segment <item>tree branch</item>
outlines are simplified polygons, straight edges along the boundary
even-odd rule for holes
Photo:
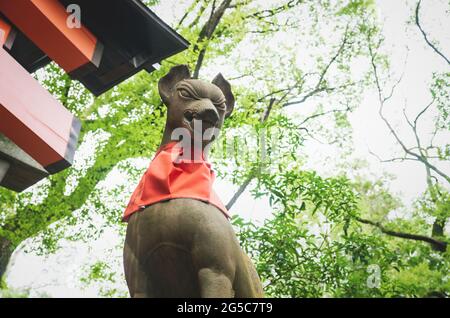
[[[226,205],[226,208],[229,210],[235,203],[242,194],[246,189],[250,183],[255,177],[255,170],[253,169],[250,173],[247,178],[239,188],[237,191]],[[260,120],[260,124],[266,122],[276,101],[276,99],[275,98],[271,98],[269,103],[263,115]]]
[[[438,240],[434,238],[422,235],[413,234],[395,231],[387,229],[382,225],[378,222],[373,221],[357,217],[356,216],[356,220],[361,223],[371,225],[376,227],[381,230],[381,232],[387,235],[400,238],[418,241],[422,241],[430,244],[435,249],[441,252],[445,252],[447,247],[448,243],[444,241]]]
[[[417,26],[422,34],[427,44],[440,56],[448,63],[446,64],[450,64],[450,60],[441,52],[439,50],[435,45],[430,42],[427,35],[420,24],[419,17],[419,12],[420,8],[421,0],[419,0],[416,7],[415,14],[415,22]]]
[[[259,20],[266,18],[272,17],[280,13],[285,11],[287,9],[291,9],[296,6],[302,3],[304,1],[300,0],[291,0],[287,2],[287,3],[277,7],[269,9],[267,9],[255,12],[245,17],[248,18],[255,18]]]
[[[213,6],[210,17],[200,32],[197,42],[198,43],[211,39],[214,32],[218,25],[226,10],[229,6],[232,0],[223,0],[217,9],[215,9],[215,0]],[[193,75],[193,78],[198,78],[199,74],[206,52],[206,46],[200,50],[198,57]],[[198,46],[195,47],[198,48]]]
[[[392,97],[395,88],[401,80],[403,73],[402,74],[393,86],[389,95],[387,96],[383,96],[383,91],[381,87],[378,71],[375,61],[376,54],[373,50],[371,43],[370,35],[368,35],[368,46],[369,52],[371,59],[371,63],[375,81],[378,94],[379,104],[379,110],[378,112],[380,117],[386,125],[391,133],[402,148],[405,153],[415,158],[426,166],[445,179],[450,184],[450,177],[442,171],[432,164],[429,161],[426,156],[419,151],[420,153],[413,152],[410,148],[406,147],[405,143],[401,139],[387,118],[384,116],[383,111],[385,103],[388,100]],[[430,105],[429,105],[416,116],[415,125],[422,114],[427,110]],[[378,41],[377,48],[378,48],[382,41]],[[420,142],[418,146],[420,147]]]
[[[430,107],[434,102],[434,97],[431,102],[425,106],[425,108],[421,111],[419,112],[414,121],[414,127],[417,128],[417,123],[419,119]]]
[[[238,191],[237,191],[226,205],[227,210],[230,210],[231,208],[242,194],[246,189],[252,180],[253,180],[254,176],[253,172],[252,172],[243,183],[239,188]]]
[[[393,162],[402,162],[406,160],[418,161],[417,160],[416,158],[409,158],[405,156],[403,157],[396,157],[388,159],[382,159],[380,156],[373,152],[369,149],[368,152],[375,157],[382,163]]]
[[[266,122],[269,116],[274,104],[276,100],[275,98],[271,98],[269,104],[260,121],[262,123]]]
[[[314,88],[308,93],[299,100],[286,103],[282,106],[284,107],[305,102],[309,98],[318,93],[329,90],[334,90],[334,88],[322,87],[322,84],[327,73],[331,66],[336,60],[343,51],[348,40],[348,26],[347,24],[342,41],[336,53],[332,57],[328,63],[322,71],[316,84]]]
[[[348,40],[348,26],[347,24],[342,41],[336,53],[332,57],[320,74],[319,78],[316,84],[314,89],[302,98],[303,99],[294,103],[296,104],[301,103],[307,100],[308,98],[321,91],[327,90],[327,87],[320,87],[322,84],[327,73],[331,66],[342,52],[343,51]],[[272,97],[269,102],[267,109],[262,117],[260,122],[263,123],[269,118],[270,112],[275,104],[279,104],[285,100],[294,88],[295,88],[299,85],[299,81],[296,84],[290,87],[272,92],[266,95],[262,98],[257,101],[261,101],[265,98],[272,96],[278,93],[284,92],[283,96],[277,100]],[[241,186],[226,206],[228,209],[232,207],[242,193],[243,193],[255,176],[255,171],[252,171],[248,177]],[[320,116],[320,114],[310,116],[310,119]],[[338,112],[338,110],[332,110],[321,115],[333,112]],[[285,103],[282,107],[284,107],[289,103]],[[294,102],[290,103],[293,104]]]
[[[177,27],[174,29],[178,30],[182,25],[185,20],[188,16],[191,11],[197,6],[200,1],[201,0],[195,0],[186,11],[185,13],[179,21]],[[201,9],[206,5],[204,5],[200,8],[200,12],[197,17],[198,19],[201,15],[203,11]]]
[[[334,109],[327,111],[311,115],[304,119],[299,125],[300,126],[304,125],[307,122],[312,119],[319,117],[324,116],[331,113],[336,113],[349,111],[351,109],[348,107],[345,109]]]

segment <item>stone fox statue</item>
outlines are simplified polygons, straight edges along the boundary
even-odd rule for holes
[[[124,221],[128,222],[124,251],[124,266],[126,279],[131,297],[263,297],[261,282],[253,264],[240,247],[228,217],[227,210],[212,189],[214,174],[206,160],[208,144],[216,137],[224,121],[232,112],[234,105],[234,97],[229,83],[219,73],[211,83],[190,78],[189,69],[184,64],[172,68],[167,75],[160,79],[158,86],[162,100],[168,108],[166,125],[160,148],[133,194],[124,215]]]

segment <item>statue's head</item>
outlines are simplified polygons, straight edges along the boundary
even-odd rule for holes
[[[161,78],[158,84],[159,92],[163,102],[168,107],[166,127],[172,132],[172,139],[184,138],[188,137],[192,140],[201,140],[201,144],[205,146],[217,137],[225,119],[230,116],[233,110],[235,99],[229,83],[220,73],[213,79],[211,83],[196,79],[192,79],[187,65],[179,65],[172,68],[165,76]]]

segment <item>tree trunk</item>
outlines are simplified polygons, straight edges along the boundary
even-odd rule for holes
[[[432,230],[432,237],[437,238],[442,238],[444,235],[444,229],[446,221],[446,219],[444,218],[436,218],[435,222],[433,223]]]
[[[6,269],[12,254],[14,250],[14,246],[13,245],[8,239],[2,238],[0,236],[0,290],[3,286],[2,285],[2,279],[4,279],[4,275],[6,271]]]
[[[437,217],[434,222],[432,226],[432,234],[431,236],[436,239],[442,240],[443,237],[444,239],[444,230],[447,219],[448,218],[442,217]],[[432,202],[436,205],[438,203],[439,199],[439,193],[432,181],[431,172],[430,168],[426,166],[425,165],[426,173],[426,177],[428,188]],[[433,250],[441,251],[438,246],[432,245]]]
[[[433,224],[432,229],[432,237],[438,239],[442,240],[444,237],[444,231],[446,220],[445,218],[436,218],[436,219]],[[434,250],[441,251],[437,246],[433,246],[432,244],[432,247]]]

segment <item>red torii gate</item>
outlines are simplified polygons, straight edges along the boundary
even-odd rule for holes
[[[99,95],[143,69],[149,72],[154,71],[154,65],[164,59],[187,48],[188,43],[162,21],[139,0],[75,0],[0,0],[0,65],[0,185],[16,191],[21,191],[50,174],[56,173],[70,166],[72,162],[78,139],[80,128],[80,121],[75,117],[35,80],[29,75],[53,60],[73,78],[78,80],[95,95]],[[78,27],[69,26],[68,21],[71,17],[71,12],[67,12],[67,5],[76,5],[82,17]]]

